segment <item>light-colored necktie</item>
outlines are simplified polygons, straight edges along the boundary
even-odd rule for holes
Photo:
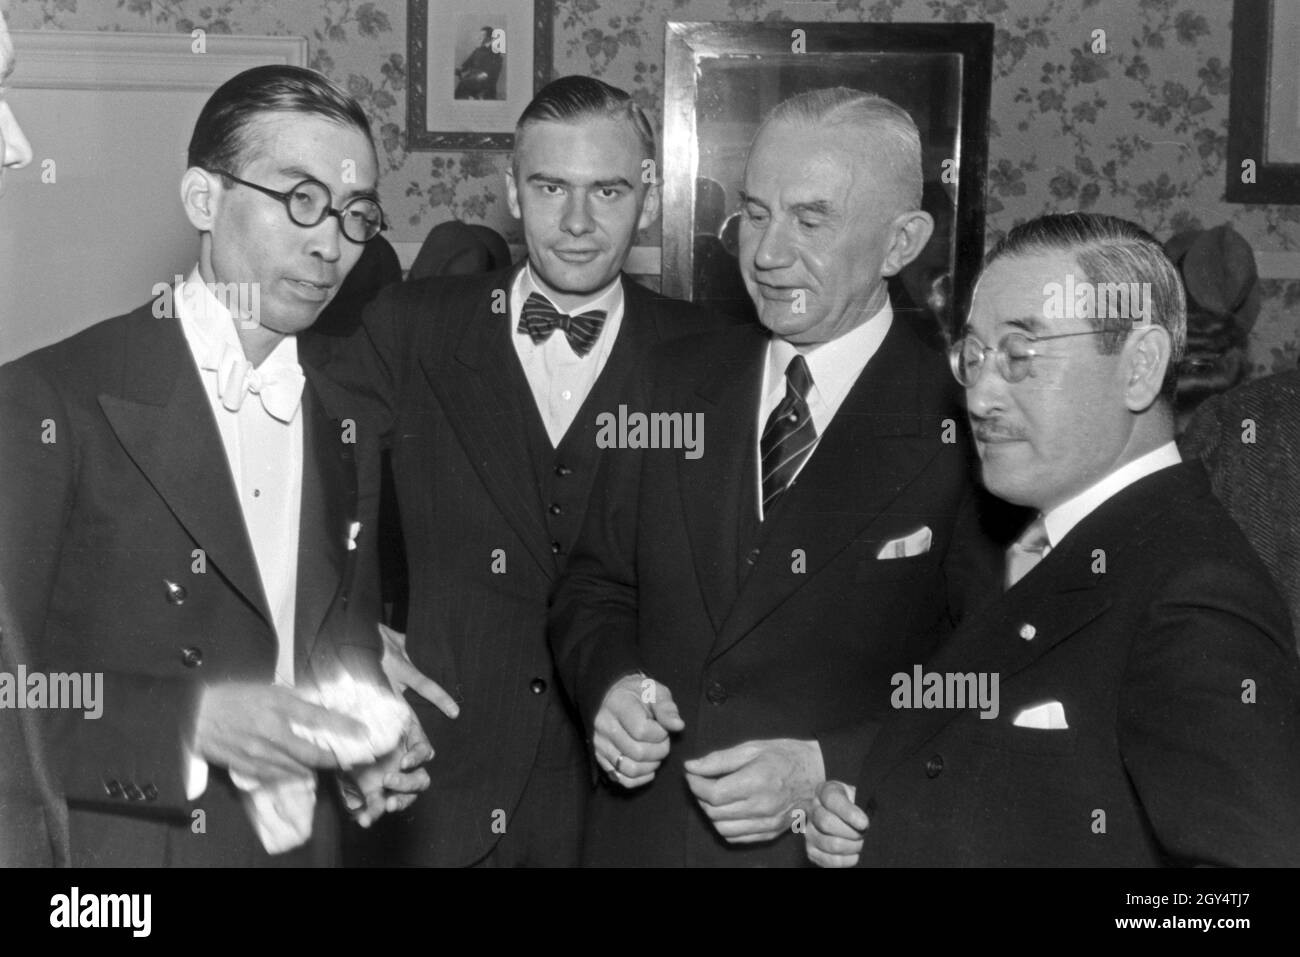
[[[232,412],[239,411],[246,395],[251,392],[257,394],[266,412],[277,420],[287,423],[292,421],[300,404],[305,378],[297,363],[282,363],[266,369],[253,367],[236,348],[227,343],[219,359],[205,362],[203,369],[216,371],[218,395],[224,408]]]
[[[1028,527],[1018,540],[1009,547],[1006,554],[1006,589],[1010,589],[1039,563],[1050,550],[1050,543],[1043,518],[1039,516]]]

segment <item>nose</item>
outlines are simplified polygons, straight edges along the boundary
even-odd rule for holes
[[[3,144],[3,168],[22,168],[29,164],[32,158],[32,149],[8,104],[0,102],[0,144]]]
[[[566,198],[560,225],[562,230],[572,235],[580,235],[594,231],[595,224],[588,207],[588,196],[582,190],[571,190]]]
[[[343,242],[351,243],[343,236],[341,221],[337,216],[327,215],[323,221],[310,229],[310,235],[309,246],[313,254],[317,255],[324,260],[331,263],[340,260]]]
[[[993,355],[987,353],[976,374],[976,378],[966,389],[968,412],[975,417],[988,417],[1002,410],[1005,403],[1005,390],[1008,384],[996,368],[996,362]]]
[[[756,267],[761,270],[772,270],[790,266],[794,263],[793,245],[789,242],[788,231],[772,217],[763,228],[754,251],[753,260]]]

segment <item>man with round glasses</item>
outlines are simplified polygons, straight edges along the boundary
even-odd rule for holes
[[[953,372],[964,387],[985,485],[1005,500],[1037,510],[1038,516],[1007,553],[1005,593],[958,629],[923,666],[924,675],[998,678],[994,707],[899,708],[874,741],[852,788],[835,781],[821,787],[807,837],[809,857],[818,864],[1023,866],[1298,865],[1300,859],[1300,674],[1285,606],[1264,567],[1212,492],[1200,464],[1179,461],[1171,402],[1186,331],[1185,297],[1178,274],[1154,238],[1127,221],[1094,214],[1045,216],[1016,228],[993,250],[975,292],[965,335],[951,350]],[[1092,307],[1063,309],[1054,294],[1063,288],[1089,291]]]
[[[42,714],[69,801],[72,863],[79,865],[269,866],[330,864],[337,860],[338,798],[322,771],[348,770],[349,806],[364,822],[408,803],[429,779],[416,765],[431,753],[401,703],[381,696],[372,531],[363,522],[369,476],[358,471],[353,425],[344,419],[330,386],[297,360],[295,335],[313,324],[384,221],[377,200],[377,160],[366,117],[355,101],[319,74],[299,67],[271,66],[247,70],[223,84],[203,106],[179,188],[184,212],[198,233],[198,261],[187,277],[154,301],[0,368],[0,458],[6,470],[0,502],[0,575],[42,673],[88,679],[96,697],[78,709],[48,707]]]

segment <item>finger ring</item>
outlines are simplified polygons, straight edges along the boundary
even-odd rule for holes
[[[621,773],[621,761],[623,760],[623,756],[620,752],[617,756],[615,761],[613,765],[613,769],[616,775]]]

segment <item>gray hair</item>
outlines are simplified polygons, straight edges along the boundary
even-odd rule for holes
[[[759,133],[770,124],[779,122],[809,126],[842,126],[875,136],[881,150],[871,159],[884,165],[899,187],[900,199],[906,209],[921,209],[923,182],[921,141],[916,124],[908,112],[887,98],[847,87],[833,87],[813,90],[798,94],[781,102],[763,119]]]

